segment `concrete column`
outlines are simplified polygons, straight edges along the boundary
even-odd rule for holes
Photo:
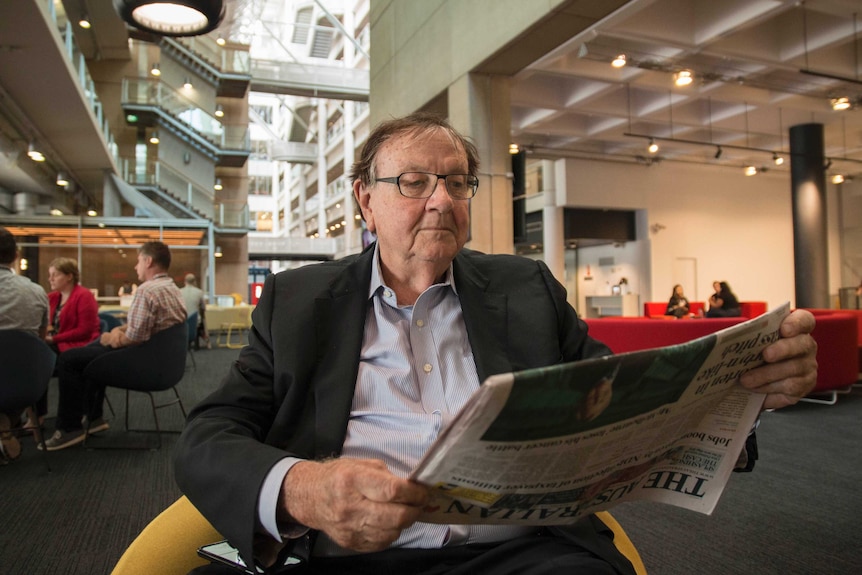
[[[564,223],[564,210],[558,198],[559,194],[556,173],[558,163],[563,179],[559,181],[563,188],[562,198],[565,198],[565,160],[552,161],[542,160],[542,173],[544,202],[543,211],[543,242],[544,260],[558,281],[565,285],[565,246]]]
[[[347,188],[342,201],[344,208],[344,217],[345,253],[350,254],[360,250],[361,246],[357,244],[355,231],[357,222],[354,218],[354,202],[348,175],[352,169],[355,158],[354,115],[354,103],[349,101],[343,102],[344,114],[343,149],[344,176]]]
[[[790,127],[791,175],[796,307],[829,308],[827,229],[826,214],[827,212],[823,124],[810,123]]]
[[[325,150],[327,143],[327,117],[325,100],[320,99],[317,105],[317,136],[318,142],[317,175],[318,219],[318,232],[320,238],[328,238],[328,228],[325,209],[326,199],[327,173],[327,164]]]
[[[477,194],[471,201],[471,230],[469,247],[487,253],[514,253],[513,232],[511,162],[509,155],[511,113],[510,108],[510,77],[473,74],[466,74],[454,82],[448,89],[448,114],[450,123],[462,133],[470,137],[478,149],[481,162],[479,172],[480,183]]]

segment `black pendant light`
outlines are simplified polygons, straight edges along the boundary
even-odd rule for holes
[[[219,25],[225,14],[224,0],[113,0],[115,10],[124,21],[138,29],[164,36],[191,36],[204,34],[213,30]]]

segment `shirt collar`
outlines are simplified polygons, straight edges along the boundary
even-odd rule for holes
[[[385,286],[382,279],[382,274],[380,270],[379,251],[379,242],[375,244],[373,259],[373,263],[368,295],[369,299],[373,298],[376,292]],[[450,263],[444,277],[443,281],[436,285],[446,285],[450,286],[454,293],[457,294],[454,281],[454,272],[452,263]]]

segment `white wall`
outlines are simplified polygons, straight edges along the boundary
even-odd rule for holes
[[[641,301],[664,301],[669,297],[674,280],[674,263],[677,258],[693,258],[696,262],[697,284],[683,286],[690,299],[704,301],[712,293],[711,284],[714,280],[726,280],[741,300],[764,300],[771,309],[788,300],[794,305],[794,272],[790,177],[788,172],[771,172],[753,177],[744,176],[740,170],[699,165],[693,166],[668,162],[651,166],[567,159],[558,161],[565,164],[564,182],[567,207],[579,207],[645,210],[645,228],[640,230],[638,240],[621,247],[605,246],[578,250],[578,295],[576,307],[583,310],[583,297],[590,293],[607,293],[607,282],[616,283],[623,275],[628,279],[631,292],[641,294]],[[598,266],[599,257],[614,256],[614,266]],[[586,265],[595,279],[585,283]],[[649,228],[657,224],[664,227],[654,232]]]

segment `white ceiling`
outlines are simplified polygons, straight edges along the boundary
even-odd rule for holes
[[[629,2],[574,0],[565,6],[575,11],[589,4],[601,13],[623,4],[586,30],[574,30],[572,39],[515,73],[512,91],[512,138],[534,158],[583,157],[646,163],[661,161],[718,163],[737,168],[750,164],[788,171],[790,161],[779,167],[772,165],[772,152],[789,152],[789,126],[814,122],[825,125],[826,156],[833,161],[829,171],[862,176],[862,21],[862,0],[707,0],[633,0]],[[81,103],[76,97],[57,102],[57,95],[80,89],[59,68],[68,67],[32,0],[0,3],[0,186],[27,190],[26,179],[47,191],[55,189],[49,173],[25,175],[13,165],[28,167],[20,158],[32,137],[45,141],[57,168],[67,168],[83,187],[98,195],[103,171],[111,166],[90,112],[76,109]],[[105,0],[62,0],[71,15],[87,9],[96,24],[92,37],[76,33],[84,55],[98,59],[128,56],[125,27]],[[859,110],[832,112],[828,98],[844,95],[859,103]],[[695,83],[685,88],[673,87],[673,73],[683,67],[694,71]],[[259,4],[262,0],[227,0],[229,16]],[[626,134],[656,137],[662,149],[654,156],[646,152],[647,139]],[[626,53],[630,64],[618,70],[609,64],[618,53]],[[722,145],[722,156],[716,160],[717,145]],[[222,28],[231,26],[230,16]]]
[[[512,94],[512,138],[534,157],[597,157],[637,162],[674,161],[718,163],[741,168],[748,164],[789,171],[789,161],[777,168],[772,162],[772,152],[789,152],[788,129],[797,124],[818,123],[825,125],[825,155],[833,161],[828,173],[862,174],[862,13],[862,0],[722,0],[634,0],[516,74]],[[845,95],[860,104],[857,110],[838,112],[831,110],[829,98]],[[685,89],[673,86],[673,74],[680,69],[691,69],[696,79]],[[654,136],[662,148],[654,157],[645,150],[649,139],[630,135]],[[610,63],[619,54],[626,54],[629,65],[616,70]],[[722,145],[722,154],[716,159],[717,145]]]

